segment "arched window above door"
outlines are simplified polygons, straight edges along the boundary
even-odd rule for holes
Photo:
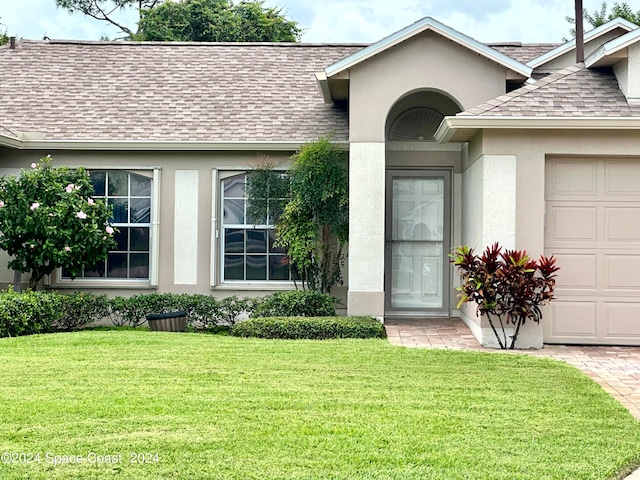
[[[394,121],[389,130],[388,141],[434,141],[434,135],[444,117],[441,113],[433,109],[424,107],[420,107],[410,109],[403,113]]]

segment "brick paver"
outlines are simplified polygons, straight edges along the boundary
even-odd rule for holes
[[[588,346],[546,345],[540,350],[520,350],[516,352],[543,357],[548,357],[564,361],[580,369],[593,379],[622,404],[638,419],[640,419],[640,347],[610,347]],[[459,350],[479,350],[489,352],[505,352],[501,350],[486,349],[479,344],[466,325],[459,318],[440,318],[436,319],[385,319],[385,328],[389,342],[395,345],[418,348],[433,348]],[[640,469],[626,478],[640,480]]]

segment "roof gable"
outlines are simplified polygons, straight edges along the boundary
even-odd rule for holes
[[[586,59],[584,64],[588,67],[596,67],[609,66],[618,62],[623,58],[627,58],[628,53],[626,49],[640,40],[640,27],[603,45]]]
[[[365,48],[325,68],[326,77],[330,78],[338,75],[342,72],[355,66],[373,56],[377,55],[394,46],[425,31],[430,30],[500,65],[522,77],[528,78],[531,74],[532,69],[526,65],[484,44],[441,23],[430,17],[426,17],[404,28]]]
[[[618,28],[629,31],[639,28],[638,26],[622,18],[617,18],[589,31],[584,34],[584,42],[587,43],[592,41]],[[537,68],[575,49],[576,47],[576,41],[575,38],[567,42],[528,62],[527,65],[532,68]]]
[[[597,70],[586,69],[583,64],[576,64],[523,87],[459,114],[459,116],[500,116],[523,117],[635,117],[640,116],[640,108],[629,105],[625,97],[618,87],[616,78],[611,69]]]

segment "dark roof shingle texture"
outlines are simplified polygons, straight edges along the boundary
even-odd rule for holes
[[[522,63],[526,63],[546,53],[559,46],[561,44],[553,43],[539,43],[523,44],[516,42],[511,43],[489,43],[487,45],[500,52]]]
[[[198,44],[18,41],[16,50],[0,47],[0,125],[12,132],[41,132],[47,139],[205,141],[309,141],[328,134],[336,141],[348,140],[348,115],[345,108],[325,104],[318,89],[314,73],[362,48],[362,45],[270,44]]]
[[[640,106],[629,105],[617,82],[616,78],[611,69],[593,70],[585,69],[583,64],[578,64],[547,76],[531,84],[525,86],[461,113],[459,115],[483,116],[580,117],[633,117],[640,116]]]

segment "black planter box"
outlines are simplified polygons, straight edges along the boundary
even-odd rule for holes
[[[186,311],[177,311],[168,313],[150,314],[146,316],[146,317],[150,330],[154,331],[183,332],[186,330]]]

